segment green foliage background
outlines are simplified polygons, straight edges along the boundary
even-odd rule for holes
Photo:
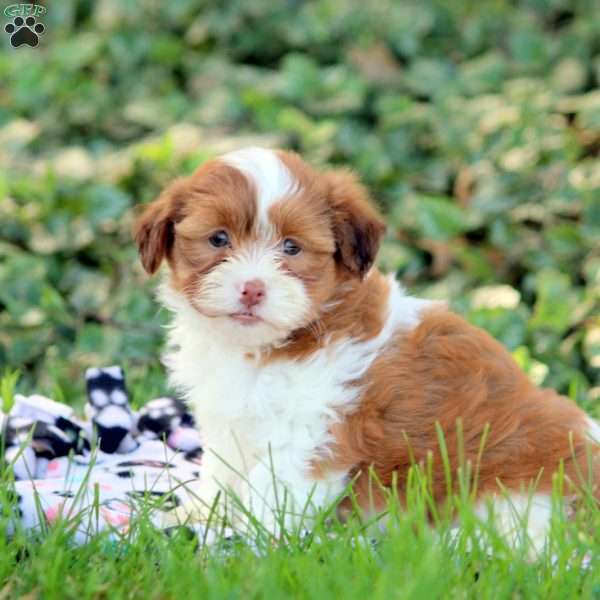
[[[126,368],[138,403],[163,390],[164,376],[158,360],[166,317],[152,300],[153,285],[140,269],[130,235],[134,204],[151,200],[173,176],[190,171],[211,155],[248,143],[274,144],[297,149],[316,164],[351,164],[369,187],[391,224],[379,266],[395,272],[413,293],[452,300],[453,307],[503,341],[535,380],[569,393],[594,413],[600,394],[600,9],[594,0],[415,0],[399,1],[327,0],[274,2],[270,0],[188,1],[63,0],[50,4],[40,47],[12,49],[5,34],[0,59],[0,372],[8,367],[21,369],[20,389],[36,390],[73,403],[83,400],[83,368],[122,362]]]

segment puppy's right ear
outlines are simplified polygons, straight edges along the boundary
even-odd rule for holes
[[[154,274],[158,269],[163,259],[168,257],[174,242],[174,225],[177,220],[181,202],[181,192],[184,182],[179,180],[164,191],[159,198],[148,205],[137,219],[134,228],[134,237],[144,269],[150,274]]]

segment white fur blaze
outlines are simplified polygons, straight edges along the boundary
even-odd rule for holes
[[[256,147],[250,147],[226,154],[221,157],[222,161],[242,172],[254,185],[256,189],[256,198],[260,223],[264,226],[268,226],[268,211],[272,204],[298,191],[299,184],[274,150]]]

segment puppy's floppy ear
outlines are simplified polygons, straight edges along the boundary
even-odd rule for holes
[[[137,245],[143,267],[150,274],[154,274],[158,269],[163,259],[168,256],[173,245],[174,239],[174,224],[178,220],[181,203],[182,193],[185,180],[178,180],[162,193],[159,198],[149,204],[139,216],[134,226],[134,238]]]
[[[362,279],[373,264],[378,251],[381,239],[385,231],[385,225],[377,212],[370,204],[368,194],[355,175],[349,171],[337,170],[325,174],[328,186],[328,197],[332,212],[332,224],[336,245],[336,259],[352,273]]]

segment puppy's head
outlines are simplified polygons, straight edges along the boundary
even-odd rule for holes
[[[280,343],[294,331],[306,326],[332,307],[330,302],[342,285],[362,279],[373,263],[384,227],[376,212],[369,204],[366,192],[353,175],[345,171],[317,172],[293,153],[248,147],[203,164],[192,176],[176,180],[141,215],[136,225],[135,236],[144,268],[152,275],[165,258],[170,268],[169,285],[183,295],[193,308],[247,346],[262,346]]]

